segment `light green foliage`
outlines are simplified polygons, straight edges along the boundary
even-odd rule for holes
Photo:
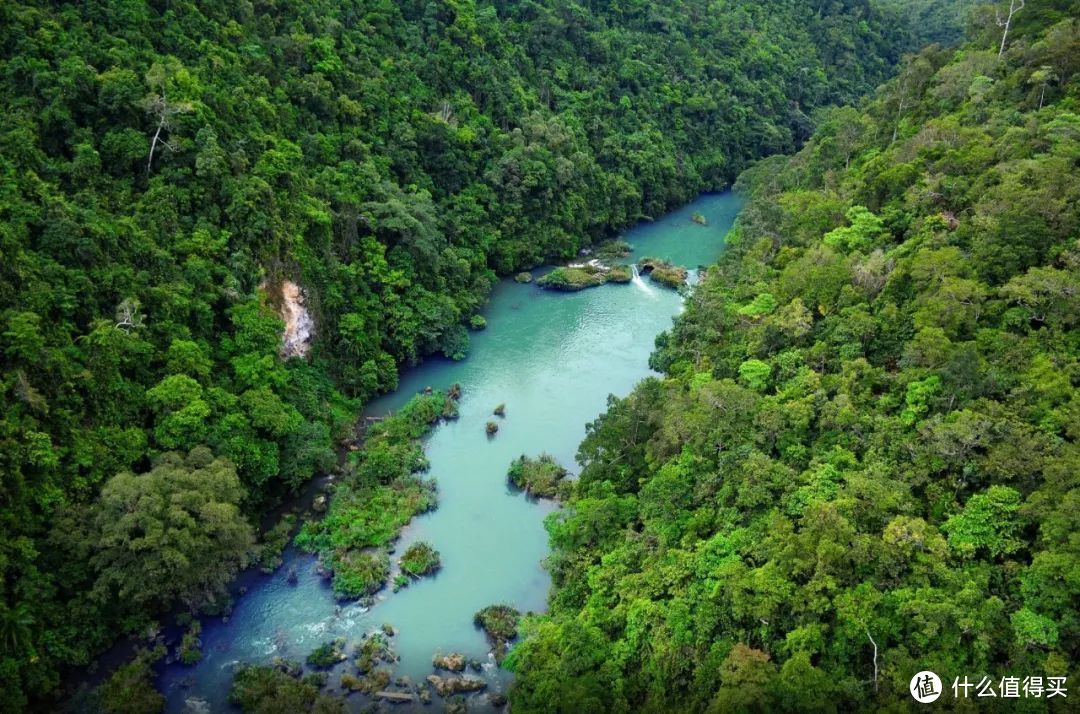
[[[744,361],[739,367],[738,373],[741,379],[752,389],[756,391],[764,391],[768,385],[772,371],[772,367],[766,362],[755,359]]]
[[[854,206],[848,210],[846,216],[849,222],[848,226],[837,228],[826,234],[822,239],[825,244],[835,249],[849,252],[858,250],[864,252],[875,245],[886,233],[882,219],[863,206]]]
[[[742,306],[737,310],[738,314],[746,317],[757,318],[771,314],[777,309],[777,302],[774,296],[769,293],[760,293],[750,302]]]
[[[551,455],[544,454],[537,458],[527,457],[523,455],[514,461],[508,469],[508,480],[516,488],[524,491],[529,495],[540,498],[555,498],[565,494],[569,485],[565,480],[568,475],[566,469],[559,465]]]
[[[725,254],[695,289],[670,333],[660,337],[650,363],[664,378],[646,380],[588,427],[577,457],[583,467],[563,510],[548,518],[553,586],[548,614],[524,618],[521,639],[505,660],[516,673],[510,696],[514,712],[703,711],[907,711],[909,678],[919,669],[956,673],[1057,672],[1072,677],[1080,660],[1080,418],[1080,343],[1076,338],[1075,282],[1080,274],[1080,133],[1073,118],[1080,96],[1080,29],[1076,2],[1027,3],[1004,58],[996,58],[1001,35],[991,12],[980,16],[975,44],[956,52],[930,48],[914,56],[864,106],[822,113],[818,131],[795,157],[765,160],[742,175],[737,185],[750,197]],[[1029,81],[1054,59],[1060,81]],[[1052,711],[1045,701],[1028,700],[1033,711]]]
[[[368,551],[388,544],[415,515],[434,508],[437,501],[433,482],[422,479],[418,474],[428,467],[419,441],[455,404],[454,399],[441,393],[417,395],[396,414],[372,426],[361,449],[354,454],[350,474],[334,493],[329,510],[323,518],[305,523],[295,539],[298,547],[318,554],[334,574],[334,590],[340,597],[357,597],[370,594],[382,587],[389,573],[389,559],[383,554]]]
[[[329,668],[335,665],[346,658],[344,651],[344,638],[339,638],[334,640],[322,643],[309,654],[306,659],[307,664],[313,667],[322,669]]]
[[[430,574],[438,570],[441,564],[439,552],[429,543],[419,540],[408,547],[400,560],[401,571],[414,577],[419,577]]]
[[[941,527],[948,535],[949,544],[968,557],[982,551],[993,557],[1012,554],[1024,545],[1018,537],[1022,524],[1018,516],[1022,496],[1014,489],[1004,486],[993,486],[985,492],[974,495],[968,500],[961,512],[951,517]]]

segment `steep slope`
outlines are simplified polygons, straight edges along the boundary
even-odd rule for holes
[[[865,0],[805,3],[789,0],[647,3],[331,0],[48,2],[25,0],[0,3],[0,475],[0,709],[16,709],[54,689],[61,665],[85,662],[120,631],[146,632],[159,611],[182,601],[196,610],[216,601],[220,583],[243,558],[231,548],[216,559],[196,550],[216,514],[242,546],[252,514],[334,463],[332,445],[347,432],[359,401],[395,386],[398,367],[437,352],[459,358],[469,342],[463,325],[481,307],[497,273],[534,265],[548,255],[569,256],[588,243],[708,188],[726,184],[755,157],[792,148],[809,134],[807,113],[827,102],[849,99],[871,88],[895,62],[894,31]],[[281,292],[287,280],[300,288],[316,335],[306,359],[281,359]],[[169,546],[169,577],[146,552]],[[128,472],[154,475],[157,465],[185,479],[121,477]],[[186,477],[202,471],[214,456],[215,485]],[[146,583],[137,598],[121,596],[131,582]]]
[[[550,519],[554,584],[550,615],[533,619],[508,662],[518,675],[511,697],[515,711],[872,711],[909,705],[908,680],[923,668],[941,674],[951,707],[953,678],[1000,687],[1003,676],[1077,679],[1080,650],[1080,329],[1080,6],[1057,1],[1021,13],[1003,57],[997,25],[959,52],[930,49],[912,58],[865,108],[829,111],[808,145],[793,157],[763,160],[738,181],[750,198],[725,256],[696,291],[672,332],[659,340],[653,366],[662,371],[592,424],[578,454],[584,469],[568,508]],[[1035,711],[1051,705],[1045,695],[1027,702]]]

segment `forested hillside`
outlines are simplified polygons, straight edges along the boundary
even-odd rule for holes
[[[254,517],[265,505],[334,463],[334,441],[346,433],[360,401],[396,385],[398,367],[435,352],[459,358],[467,348],[466,324],[482,304],[497,275],[574,253],[592,241],[731,180],[756,157],[793,149],[810,134],[810,111],[825,104],[852,100],[877,84],[895,63],[898,32],[863,0],[624,3],[345,0],[226,2],[13,2],[0,3],[0,709],[17,709],[55,690],[62,666],[85,663],[120,632],[144,632],[165,608],[220,606],[220,586],[250,558]],[[284,279],[299,284],[314,318],[315,338],[310,359],[281,359],[279,303]]]
[[[549,520],[555,588],[549,615],[532,619],[508,662],[518,675],[511,696],[515,711],[901,711],[909,707],[908,680],[921,669],[936,671],[947,684],[941,705],[954,709],[952,679],[990,680],[996,692],[1003,677],[1069,677],[1068,700],[1028,697],[1025,711],[1070,709],[1080,670],[1080,203],[1080,5],[1034,1],[1016,15],[1005,51],[999,58],[1002,29],[991,19],[961,51],[930,49],[915,56],[863,108],[828,111],[808,145],[792,157],[765,160],[743,175],[738,185],[750,197],[724,257],[695,292],[672,332],[660,338],[653,362],[664,377],[648,380],[591,425],[578,454],[584,468],[568,507]]]

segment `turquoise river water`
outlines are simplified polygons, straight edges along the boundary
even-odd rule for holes
[[[435,652],[461,652],[483,662],[489,692],[506,691],[511,675],[495,667],[482,632],[473,626],[473,614],[487,604],[510,603],[522,611],[544,611],[550,582],[542,564],[549,548],[543,521],[556,507],[550,502],[531,500],[507,487],[506,470],[513,458],[547,452],[576,473],[575,453],[589,423],[603,411],[609,394],[625,395],[650,371],[647,363],[656,335],[667,329],[682,306],[681,296],[641,278],[628,285],[611,284],[571,294],[549,292],[505,280],[496,287],[486,311],[488,329],[474,334],[468,356],[464,361],[431,360],[403,374],[399,390],[368,405],[369,416],[394,411],[425,386],[443,389],[456,382],[463,386],[459,420],[440,425],[424,442],[439,493],[439,508],[416,519],[404,532],[396,553],[418,538],[430,541],[442,554],[442,570],[395,594],[385,589],[371,608],[335,600],[327,583],[316,571],[316,558],[288,549],[283,568],[254,580],[226,621],[210,617],[203,622],[203,660],[192,668],[173,663],[162,667],[161,682],[171,712],[228,711],[227,694],[236,663],[268,663],[275,655],[302,662],[316,646],[335,637],[347,638],[349,654],[362,636],[390,622],[399,632],[391,641],[400,660],[393,673],[418,682],[432,672],[431,659]],[[623,236],[634,246],[634,260],[652,255],[692,268],[714,261],[743,202],[731,192],[705,195],[659,220],[637,226]],[[507,404],[497,437],[488,440],[483,427],[499,403]],[[341,673],[357,674],[352,659],[329,673],[328,689],[336,692]],[[351,695],[348,707],[356,711],[368,703],[366,696]],[[469,700],[470,709],[483,709],[487,698],[482,693]],[[707,217],[705,227],[689,220],[694,211]],[[289,585],[286,574],[295,565],[299,582]]]

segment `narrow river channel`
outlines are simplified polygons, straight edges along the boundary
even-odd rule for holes
[[[431,360],[403,374],[399,390],[368,405],[369,416],[396,410],[424,386],[442,389],[456,382],[463,386],[459,419],[439,426],[424,443],[439,490],[439,509],[416,519],[404,532],[396,553],[418,538],[431,542],[442,554],[442,570],[395,594],[384,589],[373,608],[336,601],[327,583],[316,571],[316,558],[288,549],[283,567],[259,580],[239,600],[227,621],[212,617],[203,621],[203,660],[195,666],[164,665],[160,682],[171,712],[230,711],[226,698],[236,663],[267,663],[276,656],[302,662],[317,645],[337,637],[345,637],[350,655],[359,638],[389,622],[398,632],[392,643],[400,658],[393,675],[419,682],[430,672],[433,653],[459,652],[483,662],[490,691],[506,691],[511,675],[493,666],[483,634],[472,624],[473,613],[489,604],[510,603],[522,611],[543,611],[550,581],[541,564],[549,549],[543,521],[554,509],[553,503],[533,501],[508,489],[505,471],[514,457],[548,453],[576,473],[575,453],[589,423],[603,411],[609,394],[624,395],[650,371],[647,363],[656,335],[668,328],[683,303],[679,295],[644,278],[625,285],[611,284],[571,294],[555,293],[505,280],[497,286],[484,313],[489,327],[474,335],[465,361]],[[692,268],[715,261],[743,201],[731,192],[706,195],[657,221],[639,225],[624,235],[634,248],[633,260],[652,255]],[[497,435],[489,440],[483,428],[500,402],[507,406]],[[341,673],[356,673],[352,658],[329,673],[328,688],[336,691]],[[370,700],[353,694],[349,709],[358,710]],[[287,573],[294,565],[299,575],[297,584],[287,583]],[[694,212],[704,215],[707,226],[691,221]],[[483,696],[469,706],[482,706]]]

